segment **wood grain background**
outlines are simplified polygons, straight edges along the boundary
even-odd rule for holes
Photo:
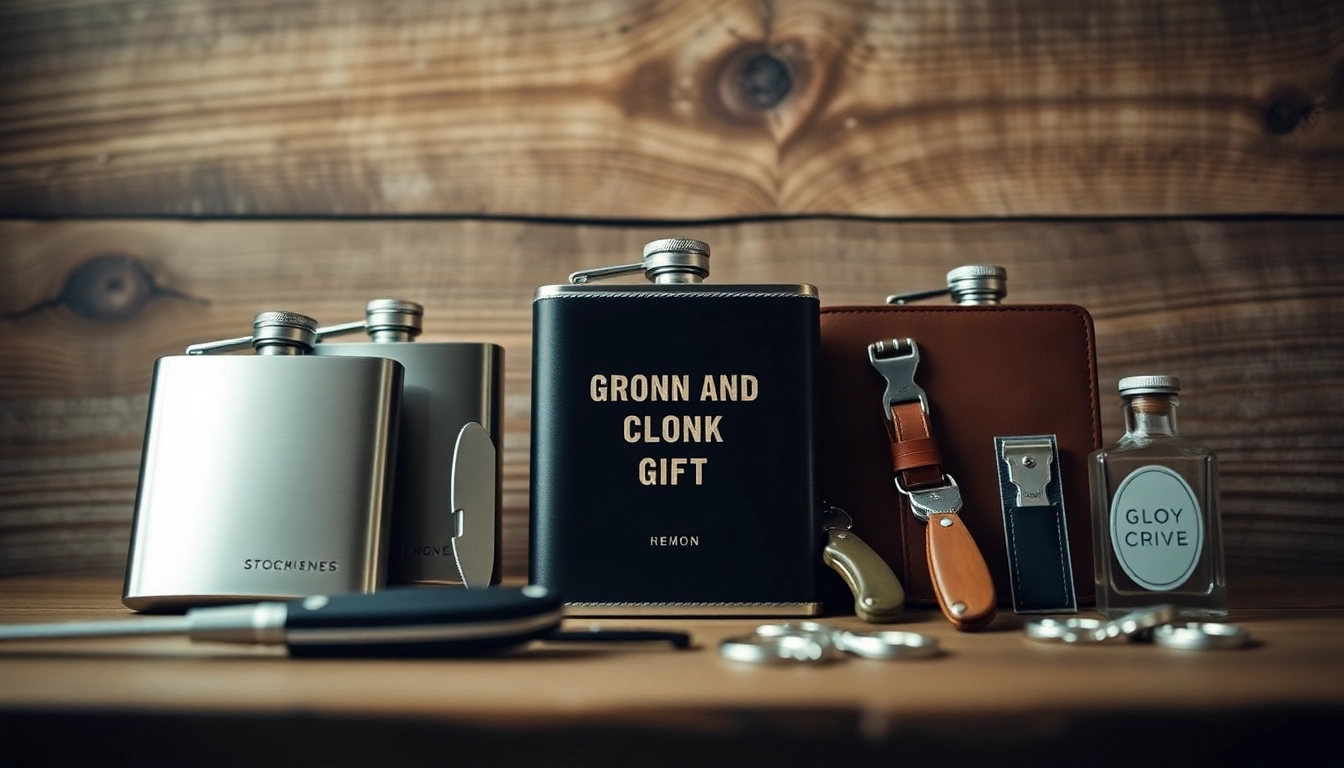
[[[1344,266],[1344,5],[1324,2],[908,2],[558,2],[358,3],[50,0],[0,3],[0,574],[118,572],[124,563],[152,361],[189,343],[245,333],[255,311],[285,307],[331,322],[357,318],[366,299],[394,295],[426,304],[426,340],[490,340],[506,346],[505,572],[525,574],[531,291],[580,268],[635,260],[645,240],[680,233],[712,243],[714,281],[812,282],[826,304],[879,303],[888,292],[939,285],[950,267],[979,262],[1006,265],[1012,302],[1078,302],[1095,316],[1107,440],[1120,432],[1115,380],[1130,373],[1172,371],[1185,381],[1182,430],[1221,452],[1228,556],[1237,573],[1344,573]]]

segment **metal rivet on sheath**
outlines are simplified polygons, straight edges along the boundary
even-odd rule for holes
[[[836,538],[841,539],[847,539],[849,535],[842,533],[836,534]]]
[[[1027,468],[1032,468],[1036,466],[1036,461],[1034,457],[1028,456],[1024,456],[1021,460],[1021,465]]]
[[[939,523],[942,527],[946,528],[954,525],[954,521],[949,517],[945,516],[940,519]]]
[[[866,597],[862,600],[865,605],[870,606],[875,603],[875,599],[871,597]]]
[[[959,617],[963,615],[966,612],[967,608],[966,604],[962,602],[957,602],[950,606],[950,610],[953,615]]]

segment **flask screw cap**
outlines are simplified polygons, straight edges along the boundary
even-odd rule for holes
[[[260,355],[299,355],[311,352],[316,342],[318,322],[310,317],[298,313],[283,311],[268,311],[257,314],[254,319],[252,345]]]

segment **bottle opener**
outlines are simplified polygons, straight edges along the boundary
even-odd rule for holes
[[[859,618],[870,623],[882,623],[894,620],[904,610],[905,594],[902,585],[888,564],[865,542],[852,532],[852,519],[843,509],[828,505],[822,512],[822,526],[829,536],[823,551],[823,561],[841,576],[854,594],[855,600],[854,611]]]
[[[957,629],[965,631],[982,628],[995,617],[996,598],[991,576],[978,546],[957,514],[963,506],[960,491],[954,478],[943,471],[941,455],[931,429],[928,394],[915,383],[914,375],[920,359],[918,345],[910,338],[874,341],[868,348],[870,363],[888,382],[883,398],[883,413],[889,435],[896,487],[908,500],[912,514],[925,523],[927,556],[933,587],[943,613]]]

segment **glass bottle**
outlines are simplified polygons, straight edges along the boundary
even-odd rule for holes
[[[1119,381],[1119,393],[1123,401],[1126,433],[1115,445],[1096,451],[1089,458],[1092,499],[1097,609],[1109,617],[1137,608],[1164,603],[1174,605],[1182,618],[1224,617],[1228,611],[1218,497],[1216,456],[1211,450],[1178,436],[1177,425],[1179,381],[1175,376],[1129,376]]]

